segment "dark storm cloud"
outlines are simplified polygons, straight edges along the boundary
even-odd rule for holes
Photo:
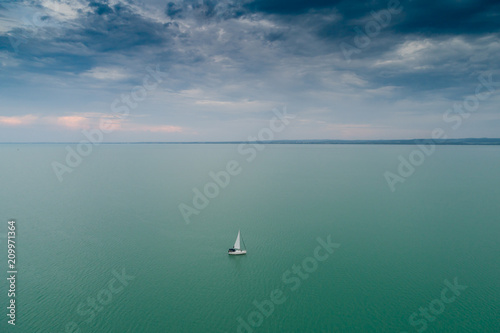
[[[122,4],[110,6],[105,2],[94,2],[88,3],[89,11],[82,13],[72,22],[60,22],[56,25],[41,23],[37,25],[25,25],[11,29],[8,34],[0,36],[0,45],[13,54],[16,58],[25,63],[24,70],[39,72],[62,72],[77,73],[85,71],[98,64],[98,59],[104,56],[109,57],[114,53],[127,54],[131,55],[136,54],[147,48],[160,48],[168,43],[172,35],[176,33],[177,29],[175,24],[164,24],[152,21],[134,12],[129,6]],[[41,20],[56,21],[46,16],[41,16]],[[12,45],[17,43],[19,44],[15,49]]]
[[[89,2],[89,7],[94,8],[95,8],[95,13],[99,15],[108,14],[109,14],[113,13],[113,9],[110,7],[105,3],[91,2],[90,4]]]
[[[172,18],[179,17],[183,10],[182,6],[172,2],[167,3],[167,7],[165,12],[168,17]]]
[[[199,41],[189,39],[193,36],[188,30],[180,34],[177,22],[189,19],[191,28],[226,20],[242,18],[264,18],[272,22],[276,22],[279,27],[249,30],[231,31],[234,40],[244,40],[250,36],[280,47],[293,54],[314,56],[318,54],[333,53],[340,54],[339,44],[343,41],[351,44],[357,34],[356,29],[363,31],[365,23],[373,19],[373,13],[387,9],[389,1],[360,1],[322,0],[305,1],[259,0],[249,2],[233,1],[192,0],[163,3],[165,15],[174,21],[162,25],[136,13],[127,5],[122,3],[111,6],[107,1],[93,1],[87,4],[90,11],[82,14],[73,25],[69,26],[61,33],[38,44],[36,35],[32,43],[25,44],[36,46],[36,50],[25,50],[25,55],[43,56],[44,48],[43,43],[78,44],[93,52],[101,53],[123,52],[132,54],[146,48],[158,49],[169,44],[173,37],[178,36],[189,46]],[[414,1],[404,1],[390,0],[401,9],[400,13],[392,15],[390,24],[382,29],[376,38],[372,38],[367,49],[355,54],[356,59],[366,59],[377,58],[401,43],[410,35],[424,36],[496,33],[499,29],[499,1],[493,1],[432,1],[428,0]],[[302,40],[297,41],[298,29],[300,34],[310,34],[309,38],[319,38],[325,44],[320,47],[312,48]],[[27,34],[21,27],[11,33],[23,36]],[[1,36],[0,41],[3,45],[10,44],[5,36]]]
[[[304,31],[308,31],[329,45],[317,52],[325,51],[334,53],[342,51],[339,47],[342,42],[347,43],[356,48],[361,49],[358,45],[366,40],[366,25],[371,21],[377,21],[376,16],[389,14],[389,22],[381,27],[368,42],[369,46],[361,52],[355,52],[354,59],[377,59],[404,42],[409,38],[435,38],[459,36],[479,36],[487,34],[497,34],[500,30],[500,1],[455,1],[447,0],[443,1],[425,0],[416,1],[404,0],[349,1],[335,0],[295,1],[269,0],[256,0],[242,6],[251,13],[260,13],[285,24],[298,27]],[[289,39],[294,37],[288,34]]]
[[[161,24],[148,20],[132,11],[129,7],[119,4],[111,7],[104,3],[96,3],[94,2],[89,5],[94,11],[81,18],[79,23],[85,28],[81,30],[78,28],[68,30],[63,37],[56,39],[65,42],[78,42],[83,43],[86,47],[100,52],[134,50],[142,46],[159,46],[166,42],[169,38],[168,27]]]
[[[456,34],[489,33],[498,31],[500,24],[500,4],[499,0],[462,1],[446,0],[442,1],[428,0],[421,0],[417,1],[403,0],[399,1],[395,0],[356,1],[338,0],[288,1],[282,0],[256,0],[242,6],[252,12],[258,12],[277,15],[307,15],[312,11],[319,11],[333,8],[337,10],[342,19],[336,24],[340,27],[352,25],[354,21],[369,17],[370,12],[386,9],[391,2],[395,5],[399,4],[404,10],[402,17],[397,23],[392,26],[393,30],[401,33]]]
[[[454,1],[448,0],[444,1],[422,0],[420,1],[414,1],[407,5],[405,20],[396,26],[395,31],[402,33],[419,33],[431,35],[434,34],[477,34],[498,32],[500,25],[500,2],[488,0],[476,1]]]

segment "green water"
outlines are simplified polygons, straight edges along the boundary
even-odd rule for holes
[[[63,162],[66,155],[65,145],[0,145],[0,222],[1,269],[7,277],[6,231],[8,218],[17,219],[17,254],[16,327],[7,324],[7,280],[0,282],[1,332],[71,332],[71,327],[78,327],[79,332],[237,332],[240,318],[259,327],[248,326],[256,332],[500,332],[498,317],[500,306],[500,175],[500,147],[441,146],[403,183],[396,184],[396,192],[391,192],[383,174],[397,169],[399,155],[407,157],[415,146],[325,145],[268,145],[251,163],[238,153],[237,145],[106,145],[98,147],[59,182],[52,169],[52,161]],[[211,179],[207,173],[224,170],[229,160],[238,161],[242,171],[187,224],[178,210],[181,203],[192,205],[193,188],[202,189]],[[429,320],[411,326],[409,317],[440,297],[447,281],[455,280],[468,287]],[[281,301],[268,316],[256,315],[253,303],[268,300],[275,289],[282,290]],[[340,244],[324,261],[313,260],[319,237],[325,240],[330,234],[332,242]],[[283,280],[283,274],[305,261],[311,271],[306,278],[298,278],[301,286]],[[229,257],[226,252],[234,242],[240,228],[248,251],[247,256]],[[115,278],[124,271],[133,278],[121,284]],[[86,303],[98,298],[94,310]]]

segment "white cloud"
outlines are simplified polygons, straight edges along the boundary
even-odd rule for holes
[[[427,49],[433,45],[428,39],[424,39],[426,40],[418,40],[405,42],[403,45],[402,44],[396,52],[399,56],[408,58],[409,57],[414,57],[419,51]]]
[[[128,78],[129,76],[127,72],[120,68],[102,67],[96,67],[82,74],[84,76],[91,77],[95,79],[104,80],[122,80]]]
[[[89,10],[87,4],[77,0],[62,0],[58,1],[54,0],[43,0],[41,3],[42,6],[49,10],[52,15],[56,18],[60,20],[72,20],[78,18],[81,12],[88,12]]]
[[[386,53],[385,56],[375,62],[374,65],[378,67],[396,67],[407,72],[416,71],[414,72],[427,71],[434,69],[443,69],[444,65],[450,70],[457,70],[466,69],[463,63],[460,59],[467,56],[473,62],[477,62],[486,61],[499,51],[500,41],[495,35],[489,35],[473,41],[465,39],[464,37],[452,37],[444,39],[422,39],[408,40],[394,49]],[[454,66],[453,68],[448,66]]]
[[[360,86],[365,86],[368,82],[364,80],[357,75],[353,73],[344,73],[343,75],[342,73],[341,79],[342,83],[351,85]]]

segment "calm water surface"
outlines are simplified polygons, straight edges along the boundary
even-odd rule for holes
[[[65,174],[63,183],[58,181],[50,165],[54,161],[65,162],[65,145],[0,145],[0,222],[1,269],[6,277],[6,244],[7,220],[17,218],[17,254],[18,266],[16,327],[7,324],[7,281],[2,278],[0,300],[3,308],[0,332],[176,332],[237,332],[242,319],[248,326],[239,328],[243,332],[499,332],[500,288],[500,147],[441,146],[403,183],[399,183],[392,193],[383,175],[385,171],[397,172],[399,154],[407,158],[415,146],[325,145],[269,145],[249,163],[234,145],[107,145],[96,147],[72,173]],[[231,159],[239,162],[241,170],[187,225],[178,209],[181,202],[191,206],[195,188],[202,189],[211,179],[208,172],[224,170]],[[341,245],[323,261],[313,260],[319,239],[326,239]],[[240,228],[249,253],[245,256],[230,257],[226,254]],[[281,303],[263,310],[267,316],[258,313],[253,301],[266,307],[274,290],[281,290]],[[457,292],[445,291],[448,303],[442,302],[442,291],[455,281],[468,287]],[[309,272],[292,273],[304,263]],[[426,317],[418,311],[430,307]],[[316,253],[325,258],[326,250]]]

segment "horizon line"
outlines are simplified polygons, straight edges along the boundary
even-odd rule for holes
[[[350,140],[328,139],[295,139],[251,141],[234,140],[230,141],[127,141],[105,142],[91,142],[87,140],[76,142],[48,142],[43,141],[37,142],[0,142],[0,144],[78,144],[85,142],[96,145],[115,144],[240,144],[244,143],[251,144],[335,144],[356,144],[405,145],[412,145],[424,143],[433,143],[439,145],[500,145],[500,138],[456,138],[452,139],[354,139]]]

